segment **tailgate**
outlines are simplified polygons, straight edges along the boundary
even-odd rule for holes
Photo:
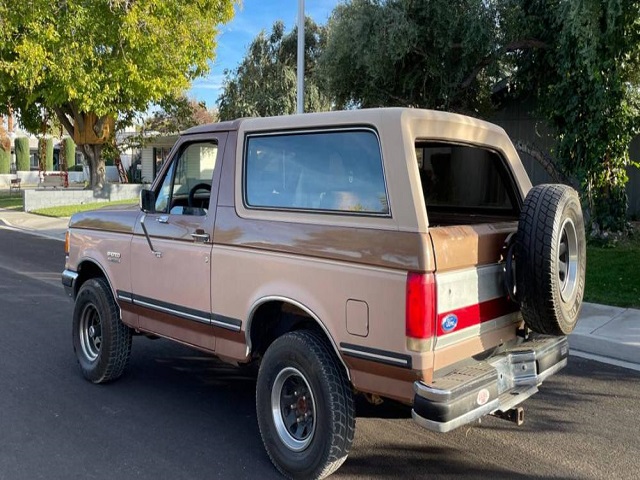
[[[508,299],[503,285],[504,265],[501,261],[502,249],[506,237],[517,230],[517,222],[437,227],[429,229],[435,255],[437,296],[436,337],[434,356],[434,370],[439,369],[494,348],[515,338],[517,328],[521,320],[517,305]]]

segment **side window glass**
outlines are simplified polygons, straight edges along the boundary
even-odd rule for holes
[[[377,215],[389,215],[389,209],[379,143],[374,131],[362,130],[302,133],[249,137],[246,148],[245,171],[245,201],[248,206],[255,207]]]
[[[178,215],[205,215],[209,206],[209,202],[211,195],[211,186],[217,158],[218,148],[217,144],[210,142],[188,144],[182,148],[172,162],[156,195],[156,211]]]

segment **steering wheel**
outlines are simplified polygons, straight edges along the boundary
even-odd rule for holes
[[[211,185],[207,183],[198,183],[194,187],[193,186],[189,192],[188,199],[188,205],[191,209],[192,208],[194,207],[194,203],[195,193],[199,190],[206,190],[210,192],[211,192]]]

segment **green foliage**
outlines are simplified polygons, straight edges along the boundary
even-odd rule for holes
[[[14,141],[14,145],[16,160],[16,167],[17,171],[30,171],[30,154],[29,139],[26,137],[17,137]]]
[[[411,106],[465,112],[484,112],[489,106],[490,87],[495,80],[495,64],[488,61],[497,49],[496,14],[493,3],[480,0],[355,0],[336,7],[329,21],[327,45],[320,58],[320,65],[325,83],[339,107]]]
[[[269,36],[265,31],[260,32],[249,47],[246,56],[238,67],[232,71],[227,71],[222,92],[219,98],[219,115],[221,120],[230,120],[242,117],[270,116],[296,113],[297,90],[296,63],[297,27],[287,34],[284,33],[284,24],[279,21],[274,24]],[[329,110],[331,106],[329,99],[321,90],[317,78],[317,61],[325,40],[324,28],[315,24],[309,17],[305,19],[305,91],[304,106],[306,112]]]
[[[105,161],[105,165],[109,166],[113,166],[117,157],[119,157],[120,153],[117,147],[115,142],[115,138],[112,138],[110,142],[105,143],[102,149],[102,157]]]
[[[108,117],[130,117],[134,111],[145,111],[151,103],[176,94],[187,88],[191,80],[207,72],[214,55],[218,25],[232,18],[235,0],[68,0],[57,2],[46,0],[31,0],[27,2],[0,0],[0,113],[6,113],[9,105],[20,115],[21,123],[32,132],[41,132],[43,110],[46,118],[57,117],[71,136],[75,127],[88,127],[99,133]],[[92,172],[99,173],[100,158],[90,156]],[[96,187],[104,179],[104,175],[91,175]],[[99,153],[100,148],[94,148],[93,153]]]
[[[76,153],[76,147],[75,143],[72,138],[68,137],[63,137],[61,149],[64,150],[64,155],[68,170],[69,169],[75,166],[76,158],[75,159]]]
[[[0,148],[0,174],[10,174],[11,155],[10,150],[5,150],[4,148]]]
[[[549,0],[522,2],[508,2],[514,29],[517,33],[525,29],[545,42],[550,47],[523,54],[519,60],[518,87],[521,92],[536,94],[540,111],[554,130],[557,143],[555,155],[566,175],[575,178],[582,187],[583,200],[595,234],[605,231],[624,231],[627,227],[626,218],[627,198],[625,188],[627,180],[626,168],[631,164],[628,151],[631,139],[640,132],[640,2],[624,0],[587,0],[579,2],[561,2]]]
[[[177,134],[191,127],[214,122],[217,120],[217,112],[207,109],[206,104],[189,98],[184,95],[177,96],[166,99],[160,104],[162,108],[154,113],[151,117],[145,120],[143,130],[148,131],[153,131],[163,135]]]

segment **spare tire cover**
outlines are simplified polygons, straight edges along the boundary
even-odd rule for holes
[[[583,299],[586,262],[586,246],[583,216],[578,193],[567,185],[552,184],[550,185],[539,185],[531,189],[526,198],[520,215],[515,248],[516,291],[523,317],[528,327],[536,332],[552,335],[567,335],[575,328]]]

